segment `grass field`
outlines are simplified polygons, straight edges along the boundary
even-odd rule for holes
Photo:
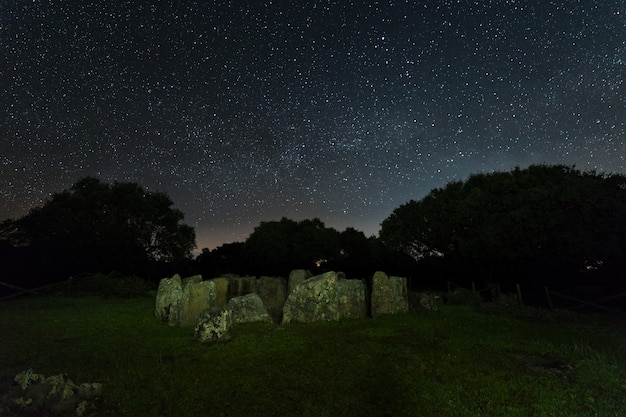
[[[29,368],[46,375],[66,373],[76,382],[101,382],[106,386],[97,416],[415,416],[520,416],[618,417],[626,415],[626,330],[618,324],[589,319],[580,324],[551,320],[526,320],[503,314],[447,305],[440,313],[413,313],[368,320],[277,326],[266,324],[237,325],[232,342],[205,347],[192,340],[193,329],[168,327],[153,320],[153,297],[124,298],[70,297],[58,295],[17,299],[0,303],[0,393],[8,390],[16,373]],[[529,358],[558,359],[572,366],[567,374],[528,368]]]

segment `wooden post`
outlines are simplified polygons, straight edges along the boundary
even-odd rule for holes
[[[521,289],[519,284],[516,284],[516,289],[518,297],[519,304],[523,307],[524,306]]]
[[[475,293],[476,292],[475,285],[475,284],[472,280],[472,293]]]
[[[447,281],[447,292],[450,293],[451,291],[450,281]]]
[[[552,310],[554,310],[554,306],[551,298],[549,290],[547,286],[544,286],[544,290],[546,295],[549,307]]]

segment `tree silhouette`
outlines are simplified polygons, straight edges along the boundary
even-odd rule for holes
[[[601,175],[594,172],[581,172],[569,167],[536,165],[523,170],[518,168],[510,172],[471,175],[466,181],[453,182],[440,189],[433,190],[420,201],[411,201],[399,207],[383,222],[380,237],[385,244],[410,254],[417,259],[438,257],[464,265],[472,265],[486,281],[490,281],[495,271],[513,270],[521,268],[560,272],[563,277],[576,273],[592,265],[602,265],[622,258],[626,213],[626,178],[621,175]]]
[[[140,273],[149,261],[170,262],[189,258],[195,245],[195,233],[192,227],[179,223],[185,218],[181,211],[172,207],[174,202],[165,194],[158,192],[148,192],[135,183],[122,183],[106,184],[95,178],[87,177],[80,180],[68,190],[53,195],[43,206],[33,209],[29,214],[11,223],[15,230],[10,237],[14,245],[27,247],[38,254],[40,261],[59,275],[75,274],[81,272],[109,272]]]

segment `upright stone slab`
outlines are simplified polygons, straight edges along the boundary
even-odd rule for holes
[[[202,275],[192,275],[194,276],[187,277],[182,279],[182,284],[183,288],[187,285],[193,283],[198,283],[202,281]]]
[[[197,322],[194,333],[194,338],[200,342],[206,344],[210,344],[227,341],[232,338],[232,327],[233,323],[231,310],[227,308],[220,309],[216,308],[212,308],[202,312]]]
[[[280,323],[282,319],[283,308],[287,297],[287,283],[284,278],[278,277],[261,276],[256,283],[256,294],[258,294],[271,317],[276,323]]]
[[[183,287],[182,301],[181,306],[181,312],[179,322],[180,326],[191,326],[197,323],[198,318],[203,311],[207,309],[217,307],[216,294],[216,286],[214,281],[191,281]]]
[[[243,296],[232,298],[228,301],[227,306],[232,312],[233,324],[241,323],[256,322],[271,322],[272,320],[258,294],[253,293]]]
[[[408,312],[409,308],[408,302],[407,279],[402,277],[389,277],[383,272],[377,271],[372,278],[371,309],[372,317],[375,318],[381,315]]]
[[[244,295],[256,292],[256,277],[252,276],[247,276],[243,277],[229,277],[230,298]]]
[[[365,283],[361,280],[340,279],[337,283],[337,291],[338,317],[341,319],[358,319],[367,317],[366,292]]]
[[[337,320],[348,318],[366,318],[365,287],[361,280],[346,280],[343,273],[337,273],[332,271],[308,279],[296,286],[288,297],[283,310],[283,323],[296,322],[307,322]]]
[[[304,281],[309,278],[313,276],[310,270],[299,269],[298,270],[294,270],[290,272],[288,282],[288,286],[287,295],[291,294],[293,290],[296,286]]]
[[[177,274],[170,278],[164,278],[160,281],[157,292],[155,304],[155,318],[160,321],[171,325],[175,325],[179,324],[182,302],[182,296],[183,294],[181,276]]]
[[[216,291],[216,299],[217,307],[223,307],[227,304],[229,297],[229,279],[225,277],[218,277],[220,278],[215,278],[211,280],[215,283]]]

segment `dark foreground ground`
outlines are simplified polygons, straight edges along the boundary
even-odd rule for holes
[[[595,317],[587,318],[532,309],[506,309],[489,307],[445,306],[440,313],[421,312],[364,320],[278,326],[267,324],[236,325],[233,341],[208,347],[193,342],[191,328],[171,328],[153,320],[153,297],[105,298],[74,294],[21,298],[0,302],[0,394],[15,388],[14,375],[28,368],[47,375],[66,373],[76,382],[103,382],[104,392],[89,415],[108,416],[391,416],[523,416],[616,417],[626,415],[626,328],[622,322]]]

